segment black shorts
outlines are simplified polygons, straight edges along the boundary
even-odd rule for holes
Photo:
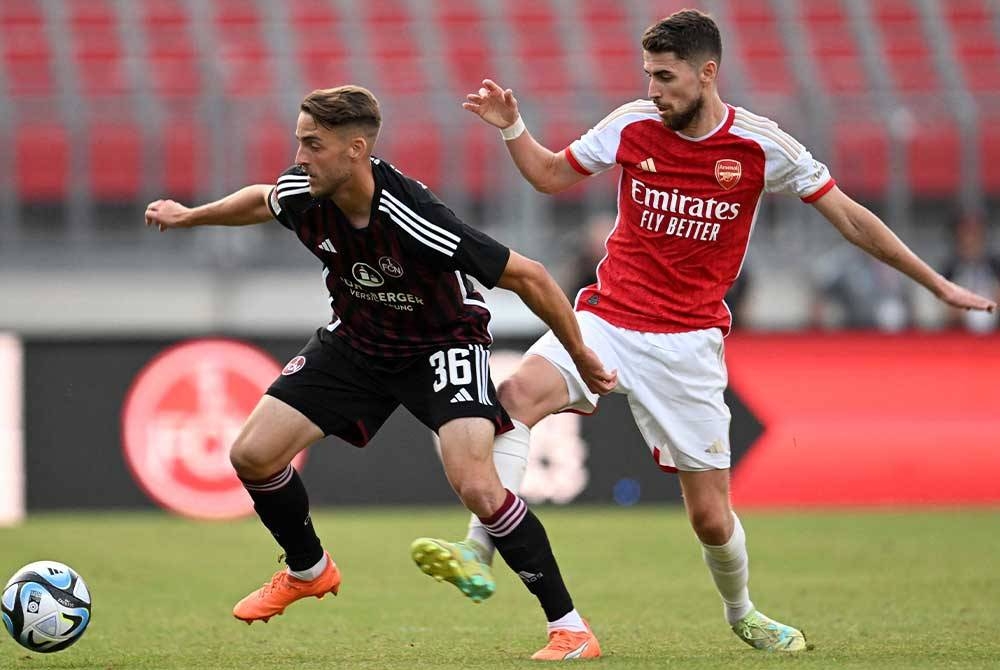
[[[496,392],[489,375],[487,346],[475,344],[461,344],[400,360],[393,359],[390,366],[382,359],[372,359],[352,349],[338,337],[321,327],[265,392],[297,409],[328,435],[335,435],[356,446],[365,446],[399,405],[403,405],[421,422],[435,432],[447,422],[457,418],[480,417],[491,420],[498,435],[513,428],[510,417],[497,400]]]

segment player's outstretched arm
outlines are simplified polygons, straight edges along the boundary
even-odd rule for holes
[[[512,251],[506,267],[496,286],[515,292],[527,306],[549,326],[571,356],[582,378],[592,392],[603,395],[612,391],[617,383],[617,371],[607,372],[597,355],[585,345],[576,317],[564,293],[544,267],[539,263]]]
[[[511,89],[504,89],[490,79],[484,79],[478,92],[467,95],[462,107],[477,115],[487,123],[500,129],[507,148],[520,172],[535,189],[544,193],[557,193],[583,180],[586,176],[574,170],[563,153],[554,153],[536,141],[526,129],[519,113],[517,101]]]
[[[239,226],[265,222],[273,218],[267,201],[273,185],[258,184],[245,187],[219,200],[196,207],[190,208],[171,200],[157,200],[148,204],[145,214],[146,226],[156,226],[161,232],[172,228],[184,228],[203,225],[216,225]]]
[[[995,302],[955,284],[938,273],[915,254],[873,213],[846,195],[838,187],[833,189],[812,203],[838,230],[846,239],[881,261],[899,270],[931,291],[938,299],[956,308],[971,310],[982,310],[992,312],[997,308]]]

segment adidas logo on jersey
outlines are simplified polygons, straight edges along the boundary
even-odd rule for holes
[[[320,249],[332,253],[338,253],[331,241],[331,240],[327,238],[317,247]]]
[[[636,168],[637,167],[645,171],[652,172],[656,172],[656,168],[652,157],[650,157],[636,164]]]
[[[464,402],[472,402],[473,398],[465,388],[462,388],[454,395],[450,402],[452,404]]]

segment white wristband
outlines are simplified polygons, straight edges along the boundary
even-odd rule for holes
[[[526,129],[526,127],[521,116],[519,115],[516,121],[511,125],[505,128],[500,129],[501,135],[505,141],[510,141],[515,139],[521,135]]]

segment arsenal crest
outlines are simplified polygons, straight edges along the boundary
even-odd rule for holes
[[[716,162],[715,169],[715,177],[722,188],[729,190],[735,186],[740,180],[742,172],[742,167],[740,161],[733,159],[721,159]]]

